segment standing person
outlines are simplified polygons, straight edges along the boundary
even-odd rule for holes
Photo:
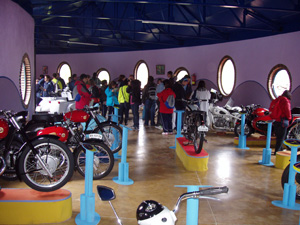
[[[57,73],[53,73],[52,83],[53,83],[54,88],[54,92],[57,96],[61,96],[61,92],[63,88],[61,81],[57,78],[59,77]]]
[[[124,76],[126,75],[121,74],[118,79],[119,87],[118,85],[119,88],[126,84],[128,84],[128,81],[126,77]]]
[[[105,93],[105,91],[107,87],[107,80],[103,80],[101,81],[100,94],[100,104],[101,108],[102,116],[106,118],[107,111],[107,107],[106,102],[107,97]]]
[[[93,80],[95,85],[98,87],[100,87],[101,83],[100,79],[99,79],[97,74],[95,71],[92,76],[91,80]]]
[[[276,135],[276,143],[274,155],[276,155],[276,152],[281,151],[282,149],[283,142],[286,136],[287,130],[288,125],[289,127],[289,122],[292,118],[291,113],[291,107],[290,103],[291,97],[291,93],[287,90],[283,92],[283,94],[271,102],[270,106],[270,110],[271,114],[270,113],[271,118],[275,120],[275,122],[273,123],[275,135]]]
[[[156,103],[158,107],[157,123],[157,124],[156,128],[159,129],[163,129],[162,126],[161,117],[159,107],[160,109],[160,102],[157,96],[158,93],[162,92],[165,88],[164,83],[163,85],[163,81],[160,77],[157,81],[156,93],[156,97],[157,97]]]
[[[77,80],[77,74],[73,74],[72,76],[72,80],[69,82],[68,86],[71,92],[73,92],[73,90],[75,86],[75,84]],[[75,97],[74,95],[73,97]]]
[[[171,85],[169,80],[165,80],[163,81],[165,88],[162,92],[161,92],[156,95],[158,96],[160,103],[160,108],[159,108],[161,116],[161,119],[163,127],[163,131],[162,135],[164,135],[173,134],[172,123],[172,119],[173,109],[168,108],[165,104],[169,95],[173,95],[175,99],[176,98],[176,94],[174,92],[171,88]]]
[[[118,104],[117,95],[118,97],[118,92],[117,85],[115,81],[111,81],[107,88],[106,87],[105,93],[107,97],[106,102],[107,108],[108,106],[108,113],[109,113],[108,117],[108,121],[112,120],[111,119],[111,116],[114,112],[114,105],[116,105]]]
[[[41,98],[43,95],[43,89],[45,80],[44,79],[44,75],[42,74],[41,73],[40,78],[41,79],[37,80],[36,89],[36,105],[38,105],[41,101],[42,99]]]
[[[155,126],[155,120],[154,122],[155,115],[156,97],[156,83],[155,85],[153,76],[149,76],[147,85],[144,88],[142,98],[142,102],[144,103],[145,109],[145,120],[144,125],[147,126],[149,125],[149,119],[151,123],[151,126]]]
[[[188,79],[188,81],[187,85],[184,86],[186,98],[189,99],[192,93],[193,92],[191,83],[191,79],[190,75],[186,75],[182,78],[187,79]]]
[[[192,100],[199,100],[199,107],[200,111],[205,111],[206,113],[206,118],[204,118],[205,124],[207,120],[207,118],[209,107],[209,101],[211,97],[211,93],[206,88],[206,84],[204,80],[200,80],[199,82],[196,90],[192,92],[191,97]]]
[[[173,76],[173,72],[172,71],[168,71],[167,74],[167,76],[170,82],[171,88],[172,88],[175,83],[175,80]]]
[[[90,79],[89,82],[90,87],[89,88],[90,94],[91,92],[91,97],[93,101],[93,104],[99,103],[100,101],[100,88],[99,90],[98,86],[96,86],[93,79]]]
[[[129,102],[129,96],[130,96],[128,92],[127,91],[128,84],[128,80],[125,80],[122,87],[119,88],[118,101],[120,105],[119,112],[120,117],[119,119],[119,123],[122,124],[123,122],[123,116],[125,116],[124,120],[126,125],[128,124],[129,110],[130,105]]]
[[[134,125],[133,126],[133,130],[138,130],[139,128],[139,106],[141,103],[141,95],[140,97],[141,89],[141,82],[138,80],[132,80],[127,88],[127,92],[130,93],[130,103],[132,108]]]
[[[81,78],[77,81],[76,81],[74,89],[76,88],[78,93],[80,96],[80,100],[78,101],[76,101],[75,105],[76,109],[83,109],[85,106],[90,104],[91,98],[91,94],[86,85],[86,84],[88,81],[88,76],[85,74],[81,74],[80,77]],[[76,97],[75,95],[74,97]]]
[[[49,75],[45,75],[44,80],[44,85],[42,90],[43,90],[42,96],[45,97],[50,97],[52,94],[54,90],[54,88],[53,84],[51,80],[51,77]]]

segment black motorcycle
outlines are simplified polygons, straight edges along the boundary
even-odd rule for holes
[[[48,192],[56,190],[62,187],[69,181],[73,174],[74,168],[74,161],[73,154],[65,144],[59,141],[57,137],[49,135],[39,136],[32,138],[25,132],[25,128],[27,113],[26,111],[15,113],[5,110],[0,110],[0,114],[2,117],[0,120],[0,173],[1,177],[5,179],[14,180],[18,178],[22,180],[30,187],[38,191]]]

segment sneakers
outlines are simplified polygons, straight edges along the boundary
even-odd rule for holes
[[[168,132],[168,135],[173,135],[175,133],[171,132]]]
[[[160,124],[159,126],[155,126],[156,130],[157,129],[163,130],[162,126]]]
[[[162,132],[162,135],[168,135],[170,133],[166,132]]]

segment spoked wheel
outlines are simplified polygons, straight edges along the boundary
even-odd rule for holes
[[[192,115],[192,111],[188,110],[188,108],[187,108],[184,114],[183,119],[184,123],[183,121],[183,136],[188,140],[193,140],[194,135],[194,131],[193,127],[194,123],[194,119]]]
[[[27,145],[21,155],[19,161],[19,170],[22,180],[29,186],[34,189],[38,191],[47,192],[53,191],[58,189],[65,185],[71,178],[74,170],[74,160],[73,155],[66,145],[58,140],[49,137],[45,138],[39,139],[32,141],[32,144],[38,152],[38,158]]]
[[[97,152],[94,152],[93,167],[93,178],[94,180],[103,178],[109,174],[113,168],[114,164],[114,159],[112,151],[103,143],[96,141],[91,141],[91,140],[87,142],[92,145],[96,148]],[[75,151],[75,164],[78,171],[82,176],[85,176],[85,164],[86,158],[85,149],[83,149],[80,145]]]
[[[196,154],[198,154],[202,151],[204,140],[204,133],[202,132],[197,131],[197,128],[195,132],[194,147]]]
[[[245,124],[244,131],[244,135],[245,133],[246,137],[249,137],[254,131],[252,127],[251,127],[247,124]],[[234,128],[234,132],[237,137],[241,134],[241,124],[239,123],[240,124],[236,124]]]
[[[288,164],[283,173],[281,179],[282,188],[284,188],[284,184],[287,183],[288,183],[289,177],[290,164]],[[296,199],[300,199],[300,174],[298,173],[296,173],[295,176],[296,192]],[[300,160],[300,156],[297,156],[297,161],[299,161]]]
[[[296,123],[294,124],[289,128],[287,134],[287,138],[285,139],[300,139],[300,123]]]
[[[196,154],[199,154],[202,150],[205,137],[205,132],[209,131],[208,130],[206,126],[204,125],[203,118],[202,114],[199,112],[195,112],[194,115],[194,125],[193,123],[194,129],[194,147]]]
[[[112,152],[112,153],[116,153],[121,149],[122,145],[122,131],[121,127],[114,123],[107,122],[103,122],[102,124],[101,122],[101,128],[97,127],[93,132],[102,134],[102,139],[107,146],[109,147]],[[101,130],[103,131],[105,132],[101,132]]]

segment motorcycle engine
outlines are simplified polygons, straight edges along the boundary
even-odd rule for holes
[[[230,122],[228,118],[227,119],[221,116],[216,116],[215,115],[214,120],[215,118],[214,127],[218,129],[223,129],[227,127],[229,127],[230,124],[228,123]]]
[[[82,139],[83,131],[83,125],[82,127],[81,123],[74,123],[72,126],[73,133],[76,135],[80,136]],[[70,138],[70,140],[69,140],[71,144],[78,145],[77,141],[74,135],[73,134]]]

